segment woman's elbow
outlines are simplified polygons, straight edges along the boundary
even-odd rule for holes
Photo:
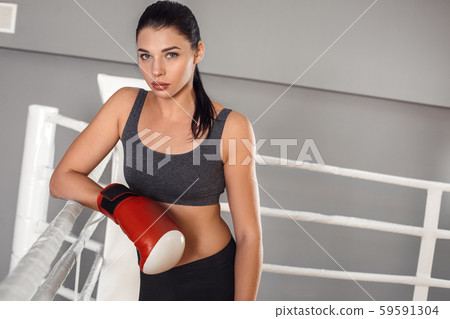
[[[251,232],[245,232],[240,234],[236,234],[236,240],[237,242],[246,243],[258,246],[262,244],[262,236],[261,232],[253,231]]]
[[[60,174],[56,171],[54,171],[50,179],[49,183],[49,187],[50,195],[54,198],[62,199],[64,197],[62,194],[60,179]]]

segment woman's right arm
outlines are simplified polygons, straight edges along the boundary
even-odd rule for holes
[[[122,88],[115,93],[103,106],[88,126],[80,134],[74,141],[69,148],[54,171],[50,181],[50,192],[52,197],[76,201],[94,210],[98,210],[96,199],[102,188],[102,187],[88,177],[88,174],[97,166],[116,144],[119,139],[119,129],[121,121],[128,113],[134,101],[136,89],[132,88]]]

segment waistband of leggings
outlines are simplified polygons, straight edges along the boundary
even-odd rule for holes
[[[221,266],[232,259],[234,260],[236,248],[236,244],[232,235],[230,240],[226,246],[218,252],[210,256],[197,260],[172,268],[167,272],[180,272],[197,271],[202,269],[206,269],[213,268],[217,266]]]

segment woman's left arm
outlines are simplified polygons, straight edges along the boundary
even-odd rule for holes
[[[259,206],[259,197],[255,166],[255,138],[251,124],[247,118],[238,112],[233,111],[229,115],[223,137],[223,148],[226,161],[224,167],[227,195],[232,217],[237,246],[235,264],[235,300],[256,300],[261,274],[263,250]]]

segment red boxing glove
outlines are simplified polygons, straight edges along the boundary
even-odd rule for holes
[[[134,244],[138,250],[140,257],[139,265],[142,272],[146,274],[155,274],[163,272],[175,266],[181,258],[183,254],[185,246],[185,238],[170,216],[165,211],[162,207],[152,200],[146,197],[138,195],[125,186],[120,184],[111,184],[102,190],[98,196],[97,201],[99,211],[119,225],[123,231]]]

